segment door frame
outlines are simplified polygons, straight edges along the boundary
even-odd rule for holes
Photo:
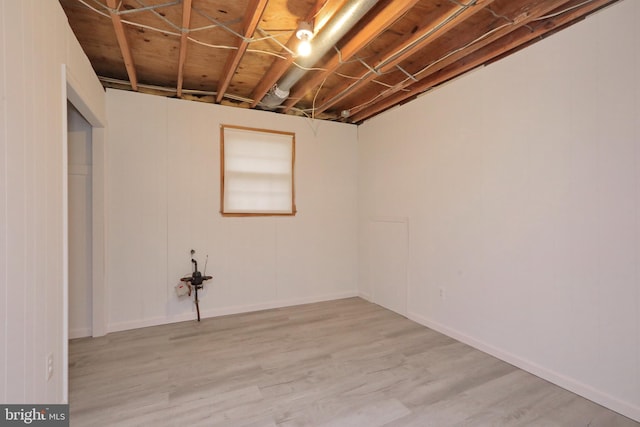
[[[68,401],[68,375],[69,305],[69,254],[68,187],[68,121],[67,102],[70,102],[92,127],[92,220],[92,335],[96,337],[105,335],[107,328],[106,314],[107,310],[107,304],[105,288],[106,280],[106,240],[105,236],[106,210],[106,123],[83,96],[82,86],[66,65],[62,64],[62,147],[62,175],[63,183],[62,194],[63,198],[62,251],[63,292],[62,359],[63,369],[62,376],[64,401]]]

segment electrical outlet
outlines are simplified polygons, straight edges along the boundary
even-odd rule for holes
[[[46,378],[48,382],[51,378],[52,378],[54,370],[53,357],[53,353],[49,353],[46,360]]]

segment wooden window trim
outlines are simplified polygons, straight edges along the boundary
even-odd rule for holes
[[[221,124],[220,127],[220,214],[224,217],[244,217],[291,216],[295,216],[297,212],[295,200],[295,165],[296,145],[295,132],[290,132],[260,128],[255,128],[235,125]],[[290,136],[292,140],[291,179],[291,202],[292,200],[291,212],[224,212],[225,167],[224,146],[224,135],[225,129],[230,129],[243,130],[253,132],[269,133]]]

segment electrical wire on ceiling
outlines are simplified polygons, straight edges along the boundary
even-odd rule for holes
[[[423,73],[435,65],[460,52],[470,47],[474,44],[488,37],[492,34],[506,27],[514,25],[516,23],[507,23],[493,29],[489,31],[477,38],[459,48],[452,51],[440,58],[432,62],[418,71],[412,75],[414,79],[419,75]]]
[[[378,75],[381,70],[405,52],[413,48],[423,42],[466,10],[476,4],[477,0],[470,0],[468,4],[461,3],[455,0],[450,0],[455,4],[459,5],[459,9],[453,12],[444,19],[434,26],[427,32],[421,36],[388,55],[374,67],[367,67],[368,71],[357,81],[348,86],[337,94],[331,99],[326,102],[325,105],[334,101],[332,100],[345,96],[358,86],[361,81],[367,78],[372,74]],[[363,105],[366,105],[373,101],[368,101]]]
[[[155,8],[151,8],[150,10],[152,14],[165,23],[179,32],[182,32],[182,28],[172,22],[164,16],[156,11]],[[135,0],[138,5],[142,6],[142,10],[143,9],[150,7],[146,5],[140,0]],[[131,10],[135,10],[137,9],[133,9]]]
[[[270,36],[268,37],[263,37],[257,40],[265,40],[270,39],[272,40],[281,47],[281,48],[292,56],[295,56],[295,52],[294,52],[290,49],[283,43],[276,39],[278,38],[272,36],[266,31],[260,28],[257,28],[256,31],[257,31],[262,35],[266,34]],[[287,35],[290,37],[296,31],[288,31],[282,34]]]
[[[121,21],[122,23],[150,30],[155,31],[169,35],[178,36],[178,37],[182,34],[160,29],[143,24],[137,23],[130,21],[122,19]],[[100,15],[107,18],[111,19],[110,13],[106,13],[95,8],[89,4],[84,0],[76,0],[91,10]],[[103,4],[98,2],[104,9],[111,10],[107,6]],[[92,0],[95,2],[97,0]]]
[[[558,12],[554,13],[544,16],[539,17],[533,20],[534,21],[538,21],[553,18],[568,12],[579,8],[593,2],[594,0],[586,0],[583,2],[567,8]]]
[[[363,78],[360,76],[350,76],[342,73],[336,72],[334,72],[334,74],[347,79],[356,80],[360,80]],[[378,80],[374,79],[371,81],[385,87],[392,87],[392,85],[386,83]]]
[[[258,38],[245,38],[229,28],[224,24],[207,15],[202,13],[203,17],[213,22],[213,25],[191,29],[183,29],[170,22],[164,17],[161,18],[166,21],[173,27],[181,32],[175,32],[123,19],[121,23],[177,37],[181,37],[183,31],[189,33],[221,27],[226,29],[234,34],[235,36],[251,43],[262,41],[270,39],[276,40],[278,37],[282,37],[294,32],[296,30],[288,30],[282,34],[274,35],[260,29],[258,30],[268,35]],[[188,35],[187,40],[206,47],[227,50],[238,50],[237,46],[213,44],[202,41]],[[287,57],[279,53],[262,49],[254,49],[248,48],[247,52],[267,55],[276,57],[280,59],[287,59]],[[110,19],[111,18],[109,14],[99,10],[90,5],[84,0],[76,0],[94,12]],[[304,67],[294,62],[293,65],[305,71],[326,71],[326,69],[314,67]],[[288,52],[293,54],[293,52],[281,43],[276,42],[285,48]],[[112,10],[99,2],[97,3],[108,10]],[[150,7],[146,6],[143,8],[148,11]],[[139,5],[144,3],[138,1]],[[97,2],[97,0],[92,1]]]
[[[149,10],[153,10],[165,7],[169,7],[175,5],[180,4],[182,0],[178,0],[168,3],[150,6],[144,6],[140,8],[133,9],[127,10],[117,10],[106,7],[110,12],[112,11],[117,14],[122,16],[123,15],[136,13],[143,12]]]
[[[363,60],[367,58],[354,57],[354,59],[352,59],[345,61],[342,57],[342,52],[337,46],[333,46],[334,51],[335,50],[338,55],[338,62],[340,65],[363,61]]]
[[[173,94],[177,94],[176,88],[146,84],[140,84],[139,82],[138,87],[140,88]],[[216,96],[218,91],[211,91],[188,89],[182,89],[182,93],[197,96]],[[126,80],[122,80],[103,76],[98,76],[99,80],[105,83],[126,86],[130,86],[130,82]],[[251,104],[254,100],[250,98],[240,96],[231,94],[225,94],[225,98],[235,101]],[[293,107],[294,111],[306,116],[312,118],[309,114],[312,109],[302,109]]]
[[[174,88],[168,88],[163,86],[159,86],[139,83],[138,86],[140,88],[162,92],[177,94],[177,90]],[[210,96],[214,97],[218,94],[214,91],[194,90],[188,89],[182,89],[183,94],[198,96]],[[295,112],[309,119],[315,119],[314,110],[313,108],[307,109],[303,109],[292,107],[291,109]],[[130,82],[125,80],[121,80],[113,78],[103,77],[98,77],[100,81],[112,84],[117,84],[125,86],[130,86]],[[253,103],[253,99],[230,94],[225,94],[225,98],[249,104]],[[286,107],[282,106],[279,108],[283,109]]]
[[[513,20],[506,16],[501,14],[499,14],[494,11],[489,7],[487,7],[483,10],[486,10],[492,14],[495,18],[499,19],[503,19],[509,23],[512,24],[516,23]]]
[[[318,87],[315,94],[313,98],[311,112],[311,118],[314,119],[315,119],[315,105],[316,99],[322,87],[326,81],[328,77],[327,75]]]
[[[244,42],[251,43],[253,40],[250,38],[246,37],[239,33],[235,31],[227,25],[222,23],[214,18],[205,13],[199,9],[192,6],[192,10],[194,11],[206,19],[222,28],[236,37],[240,38]],[[190,29],[185,29],[188,31]]]
[[[171,6],[180,3],[176,1],[160,5],[148,6],[139,0],[135,0],[142,8],[124,11],[114,10],[97,1],[93,1],[109,12],[119,15],[124,15],[136,12],[149,11],[180,32],[175,32],[127,20],[121,19],[121,23],[173,36],[180,37],[183,32],[191,33],[216,28],[221,28],[244,41],[250,43],[272,39],[288,53],[293,54],[283,43],[279,42],[276,38],[290,35],[294,30],[283,31],[282,34],[274,35],[262,29],[257,29],[263,37],[257,38],[246,38],[228,26],[239,22],[238,18],[225,24],[219,21],[196,8],[192,7],[194,11],[213,24],[191,29],[184,29],[174,24],[154,9]],[[360,62],[368,71],[361,76],[357,77],[337,72],[332,73],[337,76],[356,81],[324,104],[326,105],[347,94],[363,80],[369,77],[372,73],[378,75],[394,73],[395,69],[382,74],[381,69],[404,52],[426,39],[437,30],[449,22],[466,9],[476,4],[478,0],[471,0],[466,4],[456,0],[448,0],[461,7],[457,11],[450,15],[437,25],[432,30],[413,42],[392,53],[374,67],[370,66],[362,59],[358,57],[350,61],[342,61],[341,52],[335,45],[334,48],[339,56],[339,63]],[[497,18],[504,19],[507,23],[492,29],[477,38],[462,46],[433,61],[416,72],[410,73],[400,67],[400,70],[408,77],[395,84],[390,84],[374,79],[370,81],[388,88],[369,100],[350,109],[359,110],[375,102],[380,98],[397,91],[411,91],[404,86],[410,81],[419,81],[418,77],[439,63],[479,42],[505,27],[516,25],[515,21],[486,7],[485,10]],[[554,18],[568,12],[584,6],[597,0],[586,0],[580,3],[559,11],[533,19],[532,22]],[[313,98],[312,108],[308,109],[290,108],[313,119],[315,115],[315,100],[327,79],[326,77],[317,89]],[[218,49],[235,50],[237,46],[219,45],[207,43],[190,36],[186,38],[195,43],[206,47]],[[270,55],[282,59],[288,58],[277,52],[260,49],[247,49],[247,52]],[[76,0],[94,12],[110,19],[110,15],[88,4],[86,0]],[[254,100],[230,94],[224,93],[224,97],[236,101],[252,103]],[[149,85],[138,85],[144,88],[161,91],[176,93],[175,89],[161,87]],[[318,67],[304,67],[294,61],[292,65],[306,71],[328,71]],[[211,92],[183,89],[183,93],[196,94],[216,95],[216,92]],[[121,84],[129,84],[126,82],[100,77],[102,81]],[[534,31],[529,25],[524,26]]]
[[[231,29],[229,26],[241,21],[241,19],[236,19],[223,23],[203,13],[196,8],[192,8],[195,12],[200,14],[206,19],[214,24],[190,29],[185,29],[175,24],[155,11],[155,9],[176,4],[177,3],[169,3],[161,5],[149,6],[144,6],[140,8],[123,11],[112,9],[97,0],[91,0],[108,12],[102,11],[88,4],[86,0],[77,0],[77,1],[96,13],[107,18],[111,18],[110,13],[117,15],[124,15],[144,11],[151,11],[173,28],[179,32],[170,31],[132,21],[122,19],[121,22],[125,24],[158,32],[165,34],[179,37],[184,32],[190,33],[217,28],[222,28],[232,33],[233,35],[249,42],[258,41],[262,39],[247,39]],[[138,4],[145,5],[141,1],[136,0]],[[275,36],[271,35],[272,38],[278,37],[282,35]]]
[[[236,32],[231,30],[214,18],[195,8],[192,9],[214,24],[208,28],[212,28],[223,27],[239,38],[245,40],[247,39]],[[122,20],[122,22],[129,25],[136,26],[163,33],[180,37],[182,33],[177,33],[126,20]],[[215,45],[201,41],[189,36],[187,39],[197,44],[211,48],[231,50],[237,50],[237,46],[219,45]],[[246,49],[250,52],[265,54],[282,59],[286,59],[286,57],[277,53],[269,51],[254,49]],[[305,71],[327,71],[326,69],[314,67],[304,67],[298,64],[294,60],[293,65]],[[371,72],[382,75],[380,71],[376,70],[358,57],[351,61],[358,61]],[[315,101],[326,79],[325,79],[317,90],[313,100],[313,104],[311,110],[311,118],[315,118]],[[164,17],[160,17],[166,22],[175,28],[182,32],[183,30],[188,32],[197,31],[200,29],[193,29],[189,30],[181,28],[172,23]],[[83,0],[77,0],[94,11],[110,19],[109,15],[94,8],[89,5]],[[390,85],[375,79],[374,82],[390,89],[398,85]],[[342,61],[341,52],[335,45],[334,49],[338,52],[340,64],[344,64],[348,61]],[[340,76],[360,80],[364,77],[350,77],[340,73],[334,73]],[[146,11],[150,9],[140,1],[136,0]],[[230,99],[236,100],[231,95],[225,94],[224,96]],[[159,90],[158,86],[152,89]],[[259,31],[266,33],[263,29]],[[183,92],[188,93],[184,88]],[[153,10],[154,14],[159,15]],[[256,41],[254,38],[250,41]],[[264,36],[261,40],[266,38]]]
[[[363,103],[351,108],[351,110],[359,110],[375,102],[380,98],[385,96],[392,91],[402,90],[405,84],[411,81],[414,82],[419,81],[418,76],[437,64],[445,60],[455,54],[468,48],[472,45],[486,38],[495,32],[503,28],[510,26],[515,24],[504,24],[491,30],[461,47],[450,52],[438,59],[432,62],[418,71],[412,74],[404,70],[402,70],[407,77],[394,85],[389,85],[389,90],[379,93],[373,98]]]
[[[359,110],[373,103],[387,94],[396,87],[402,87],[410,81],[417,81],[418,76],[434,66],[455,54],[460,52],[468,48],[474,44],[488,37],[492,34],[506,27],[511,26],[516,24],[516,22],[503,15],[499,15],[488,8],[484,8],[496,17],[505,19],[508,23],[495,28],[482,35],[461,47],[450,52],[438,59],[432,62],[418,71],[410,75],[405,79],[394,85],[389,85],[389,90],[379,93],[371,99],[363,103],[351,108],[351,110]],[[554,18],[570,11],[591,3],[596,0],[587,0],[581,3],[551,14],[531,20],[538,21]],[[462,4],[454,0],[449,0],[457,4]],[[400,89],[398,90],[411,91],[408,89]],[[361,79],[365,78],[367,76],[362,76]],[[403,70],[406,75],[407,73]],[[332,100],[327,101],[331,102]]]
[[[182,36],[182,31],[189,33],[206,29],[222,27],[237,37],[253,42],[270,38],[274,39],[279,36],[272,35],[265,31],[259,28],[260,34],[268,34],[258,39],[247,39],[229,28],[228,26],[196,8],[193,8],[194,11],[213,23],[213,25],[192,29],[183,29],[177,26],[164,17],[160,16],[155,10],[151,11],[174,28],[178,29],[180,32],[174,32],[131,21],[125,20],[121,20],[125,24],[138,27],[178,37]],[[334,47],[339,56],[339,63],[344,64],[352,62],[360,62],[365,68],[379,76],[383,74],[380,70],[375,69],[369,65],[361,58],[357,57],[350,61],[342,61],[340,49],[335,46]],[[221,45],[208,43],[197,39],[188,35],[188,40],[197,44],[211,48],[229,50],[238,50],[237,46]],[[253,53],[262,54],[276,57],[280,59],[287,59],[287,57],[276,52],[250,48],[246,50]],[[303,67],[294,61],[292,65],[304,71],[327,71],[326,69],[317,67]],[[110,19],[110,15],[96,9],[90,5],[84,0],[77,0],[93,11]],[[363,77],[348,76],[344,74],[335,72],[336,75],[354,80],[362,80]],[[140,0],[135,1],[143,7],[135,10],[150,10],[152,7],[146,5]],[[375,79],[374,83],[390,88],[393,86]],[[93,1],[110,11],[113,10],[94,0]],[[174,3],[167,3],[167,4],[155,6],[153,8],[172,5]],[[117,14],[123,11],[112,11]]]

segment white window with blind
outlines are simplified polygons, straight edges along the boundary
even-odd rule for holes
[[[247,216],[292,215],[296,214],[294,189],[295,133],[227,125],[221,125],[220,145],[221,153],[221,213],[225,216]]]

